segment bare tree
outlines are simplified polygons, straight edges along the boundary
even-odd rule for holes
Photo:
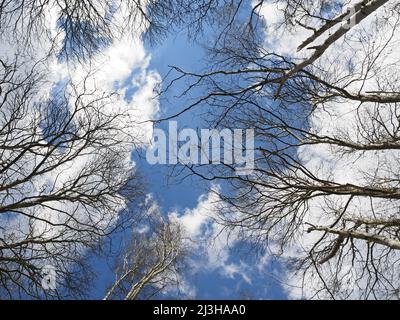
[[[113,42],[126,35],[139,36],[145,31],[151,35],[161,34],[167,30],[163,20],[171,17],[180,1],[76,1],[31,0],[27,1],[3,1],[0,5],[0,153],[0,298],[57,298],[82,296],[89,285],[90,269],[84,258],[88,251],[101,248],[102,243],[116,230],[132,225],[137,213],[126,209],[128,201],[140,202],[144,187],[130,161],[130,155],[139,138],[132,129],[136,126],[135,119],[119,108],[117,94],[97,88],[92,69],[81,79],[72,79],[56,82],[51,77],[50,62],[64,57],[72,63],[63,66],[73,72],[75,61],[91,63],[91,57]],[[58,284],[48,290],[43,285],[43,268],[49,265],[54,269]]]
[[[160,294],[164,294],[169,290],[174,291],[175,298],[179,292],[180,279],[182,270],[188,250],[188,244],[181,227],[178,222],[163,219],[159,214],[154,215],[155,211],[150,211],[154,216],[148,215],[144,221],[144,228],[134,230],[130,240],[116,263],[116,281],[109,289],[104,299],[123,299],[127,300],[150,299]]]
[[[88,58],[122,36],[130,33],[134,36],[139,36],[147,29],[150,34],[157,35],[166,32],[166,27],[161,20],[171,16],[175,1],[166,1],[162,2],[156,1],[94,1],[48,0],[42,1],[31,0],[27,1],[3,1],[0,8],[1,37],[6,41],[16,42],[26,52],[36,46],[36,42],[51,42],[50,50],[66,58],[81,59]]]
[[[211,70],[204,73],[187,72],[177,67],[171,70],[177,74],[170,84],[185,78],[189,84],[183,95],[191,94],[193,88],[205,88],[205,92],[181,112],[200,106],[207,108],[214,120],[211,125],[223,128],[253,128],[256,134],[255,169],[251,175],[239,176],[235,175],[235,166],[224,164],[216,168],[187,167],[194,173],[208,180],[228,181],[231,191],[220,195],[224,201],[221,205],[220,222],[228,228],[240,229],[244,238],[263,248],[269,247],[271,254],[280,254],[296,274],[289,284],[296,288],[296,296],[311,298],[399,298],[399,244],[398,202],[399,188],[398,169],[399,115],[398,58],[394,52],[398,42],[399,6],[396,1],[362,1],[354,3],[345,10],[347,1],[283,1],[259,1],[245,20],[236,20],[229,32],[224,29],[210,51]],[[268,31],[266,37],[257,38],[257,32],[265,31],[254,26],[249,33],[249,23],[256,24],[257,17],[260,24]]]
[[[156,42],[163,36],[179,27],[189,27],[192,35],[200,34],[205,24],[216,22],[215,17],[229,6],[235,9],[237,3],[242,6],[242,1],[234,1],[235,5],[229,0],[212,1],[208,0],[195,1],[183,0],[137,0],[89,1],[67,0],[21,0],[17,1],[3,1],[0,5],[0,36],[2,40],[17,44],[25,52],[29,51],[40,43],[48,42],[50,51],[66,59],[79,60],[90,59],[93,54],[99,52],[114,41],[127,36],[142,36],[152,42]],[[232,15],[237,13],[234,9]],[[39,50],[44,50],[42,45]]]
[[[42,298],[46,296],[58,297],[63,293],[56,291],[43,291],[41,269],[46,265],[52,265],[57,270],[58,280],[74,281],[70,276],[79,274],[78,268],[82,268],[87,264],[81,259],[86,249],[93,248],[116,228],[124,226],[129,219],[118,214],[126,205],[127,200],[139,199],[142,189],[128,158],[135,140],[122,124],[126,115],[108,111],[113,99],[112,95],[100,96],[86,90],[84,85],[80,89],[69,84],[54,89],[50,96],[40,97],[40,89],[46,84],[34,68],[28,74],[19,72],[17,61],[11,64],[1,60],[0,75],[0,110],[1,114],[0,125],[0,266],[1,296],[5,298],[26,297]],[[75,285],[70,281],[70,288]],[[75,288],[85,288],[81,285]]]

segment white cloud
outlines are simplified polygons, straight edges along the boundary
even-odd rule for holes
[[[191,264],[192,273],[201,272],[212,272],[217,271],[222,277],[232,278],[239,276],[247,283],[251,284],[251,280],[247,273],[252,268],[242,261],[236,262],[230,262],[231,249],[235,246],[239,238],[235,231],[225,229],[222,225],[216,222],[220,203],[220,199],[218,195],[219,190],[219,186],[212,186],[211,191],[207,194],[202,195],[199,199],[196,207],[192,209],[186,209],[181,213],[172,211],[169,215],[170,218],[176,220],[182,224],[188,236],[193,241],[189,242],[194,246],[195,257]]]

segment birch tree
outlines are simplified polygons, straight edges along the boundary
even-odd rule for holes
[[[116,281],[109,289],[104,299],[123,299],[127,300],[150,299],[160,294],[164,294],[169,290],[175,291],[175,298],[179,291],[179,287],[182,268],[184,264],[186,256],[189,252],[187,240],[181,227],[177,222],[166,220],[158,216],[153,217],[148,217],[145,222],[146,229],[138,231],[134,231],[128,244],[117,261],[116,274]]]

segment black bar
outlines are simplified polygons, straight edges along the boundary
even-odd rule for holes
[[[400,305],[399,301],[272,301],[195,301],[173,301],[166,301],[0,301],[0,319],[6,319],[4,311],[8,309],[6,314],[12,314],[12,319],[18,319],[24,315],[44,315],[53,319],[57,319],[61,316],[71,320],[85,316],[89,319],[95,319],[99,316],[111,320],[130,320],[141,319],[145,320],[182,319],[229,319],[233,320],[260,319],[282,320],[291,317],[306,319],[312,318],[325,319],[333,317],[338,320],[347,319],[353,311],[358,318],[364,315],[370,317],[375,314],[381,318],[393,308],[396,313]],[[108,317],[103,317],[108,313]]]

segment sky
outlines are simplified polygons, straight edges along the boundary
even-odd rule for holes
[[[184,297],[192,299],[286,299],[286,294],[279,284],[280,264],[265,256],[248,255],[249,247],[239,241],[233,241],[217,238],[216,243],[200,245],[189,261],[189,266],[184,275]],[[133,152],[132,156],[141,175],[143,175],[146,182],[147,191],[157,203],[161,212],[166,217],[172,215],[179,217],[193,238],[204,241],[204,236],[208,236],[211,228],[213,233],[217,233],[216,226],[210,226],[209,221],[205,217],[208,213],[212,200],[208,192],[213,185],[195,176],[190,176],[184,179],[171,176],[172,167],[167,165],[149,165],[143,153]],[[204,61],[205,55],[203,47],[199,43],[189,40],[185,30],[171,35],[157,44],[145,45],[146,51],[151,57],[147,70],[156,71],[162,78],[169,72],[169,66],[175,65],[187,70],[196,70]],[[94,259],[93,264],[97,275],[95,288],[92,293],[97,298],[102,298],[107,288],[113,281],[112,267],[103,259]],[[177,119],[178,129],[185,128],[199,129],[205,126],[200,115],[205,110],[195,110],[184,114]],[[171,104],[169,100],[181,87],[177,86],[160,101],[160,110],[159,117],[166,116],[180,110],[183,106]],[[156,126],[165,130],[169,123],[161,123]],[[132,88],[126,92],[128,96],[132,95],[137,88]],[[174,298],[173,294],[158,297],[161,298]],[[207,226],[205,232],[203,226]]]
[[[149,183],[148,189],[164,216],[175,216],[187,229],[190,236],[199,243],[190,262],[190,266],[183,276],[185,281],[185,289],[189,297],[197,299],[236,299],[240,298],[263,299],[279,299],[312,297],[317,287],[324,287],[319,278],[312,272],[305,273],[303,282],[302,274],[294,275],[285,285],[284,290],[277,279],[282,278],[282,267],[266,253],[255,255],[234,236],[227,241],[220,227],[212,223],[206,215],[213,212],[213,203],[217,200],[209,190],[213,188],[221,188],[225,186],[208,184],[192,176],[185,180],[168,179],[171,168],[167,166],[151,166],[142,158],[134,157],[137,167]],[[347,156],[337,157],[328,145],[309,145],[296,150],[298,157],[310,171],[340,183],[358,183],[362,185],[366,183],[363,173],[374,170],[378,161],[372,161],[371,156]],[[161,79],[169,72],[168,65],[176,65],[186,70],[195,71],[204,64],[205,55],[201,46],[188,40],[184,32],[171,36],[154,46],[145,46],[145,51],[151,56],[147,70],[153,70],[159,74]],[[274,23],[278,23],[283,17],[274,3],[267,3],[263,8],[262,14],[267,23],[265,31],[265,46],[278,53],[300,59],[306,59],[308,55],[307,49],[297,52],[296,48],[309,34],[302,28],[290,30],[275,28]],[[329,112],[322,108],[313,113],[309,121],[312,130],[329,135],[345,129],[351,136],[358,120],[359,110],[356,103],[339,103],[332,101],[329,106]],[[318,63],[325,68],[333,67],[346,73],[346,66],[340,61],[351,61],[361,74],[367,51],[362,46],[343,40],[331,47]],[[320,235],[316,233],[308,234],[305,227],[291,249],[284,253],[284,257],[296,257],[297,253],[306,251],[314,245]],[[330,217],[323,218],[324,197],[310,201],[310,210],[307,210],[304,221],[317,224],[323,223],[330,224]],[[178,127],[202,128],[202,124],[199,109],[188,113],[178,118]],[[357,267],[352,269],[352,261],[348,260],[341,271],[347,281],[344,287],[357,296],[354,282],[357,277]],[[376,16],[370,16],[360,27],[361,31],[369,30],[370,36],[383,39],[391,33],[374,29]],[[168,103],[168,96],[160,100],[158,116],[170,115],[182,109],[182,105]],[[355,212],[366,208],[364,203],[353,202]],[[390,50],[388,46],[392,59],[396,59],[398,50]],[[212,245],[201,241],[216,236]],[[375,88],[372,80],[364,84],[368,87]],[[167,96],[179,91],[179,84],[174,91],[168,91]],[[321,270],[329,275],[331,271],[329,267]],[[360,90],[354,82],[354,91]],[[323,291],[319,297],[326,298]],[[391,60],[385,55],[386,63]],[[160,126],[165,129],[165,123]]]
[[[54,5],[46,12],[46,26],[54,38],[55,44],[43,34],[37,34],[32,40],[31,55],[18,71],[22,73],[31,69],[35,62],[46,56],[45,62],[36,66],[36,71],[46,73],[46,85],[40,86],[37,93],[37,99],[56,98],[60,91],[65,90],[73,97],[75,92],[69,85],[73,84],[78,92],[85,90],[93,92],[92,98],[100,98],[104,92],[116,92],[110,104],[105,104],[103,112],[108,116],[123,115],[116,125],[116,132],[108,132],[110,136],[123,132],[118,145],[122,171],[128,173],[134,168],[142,175],[146,185],[146,191],[165,217],[173,217],[182,223],[191,237],[196,243],[187,268],[182,276],[182,289],[184,297],[196,299],[236,299],[240,298],[271,299],[286,298],[277,282],[273,280],[280,271],[278,265],[265,256],[248,255],[248,248],[235,237],[229,238],[208,216],[213,213],[213,205],[217,200],[211,190],[225,186],[207,183],[193,176],[183,180],[171,178],[171,167],[164,165],[150,165],[136,148],[143,150],[152,137],[153,125],[142,121],[171,114],[181,109],[183,105],[169,103],[168,95],[172,96],[182,88],[178,85],[161,99],[154,99],[154,89],[168,72],[170,64],[194,71],[204,65],[205,54],[201,44],[189,40],[185,31],[172,34],[152,45],[142,41],[138,35],[142,30],[138,27],[137,34],[126,33],[86,60],[74,64],[61,55],[53,54],[47,55],[53,45],[62,47],[64,43],[67,50],[73,50],[72,39],[58,37],[60,30],[59,13]],[[57,172],[41,175],[31,182],[34,187],[28,190],[34,195],[37,189],[55,192],[84,169],[92,161],[98,161],[98,150],[94,149],[90,153],[58,167]],[[96,274],[95,282],[90,294],[90,298],[99,299],[104,297],[107,287],[114,282],[112,262],[105,258],[93,256],[91,252],[85,253]],[[105,226],[114,224],[118,218],[118,213],[126,204],[120,199],[109,199],[111,206],[103,217],[94,212],[90,212],[90,218]],[[178,127],[196,129],[204,127],[199,114],[204,110],[195,110],[178,117]],[[0,45],[0,56],[13,59],[21,49],[16,38],[11,36],[9,45]],[[55,207],[60,206],[67,211],[71,210],[84,221],[88,219],[86,210],[78,205],[57,203]],[[52,224],[62,224],[64,217],[53,214],[51,209],[42,209],[38,214],[43,218],[51,220]],[[123,2],[113,16],[116,24],[125,18],[126,9]],[[116,234],[112,244],[117,246],[132,230],[124,234]],[[99,13],[108,10],[106,2],[97,2]],[[38,223],[35,232],[39,233],[47,228],[46,223]],[[64,230],[50,227],[49,235],[53,236]],[[15,217],[15,223],[27,222],[26,217]],[[65,111],[75,110],[72,98]],[[25,24],[20,24],[17,31],[26,34]],[[27,114],[27,121],[36,114],[32,111]],[[43,187],[49,184],[55,185],[52,191]],[[132,119],[141,125],[130,126]],[[159,127],[165,129],[168,123],[160,123]],[[139,141],[128,141],[130,137],[137,137]],[[81,101],[87,102],[85,95]],[[31,161],[37,160],[33,154]],[[174,297],[169,293],[165,297]]]
[[[155,87],[166,85],[165,78],[172,64],[193,72],[208,67],[205,52],[201,44],[189,39],[185,31],[176,32],[152,44],[143,41],[138,35],[145,30],[135,25],[138,34],[125,33],[99,52],[94,53],[91,59],[69,64],[63,57],[52,54],[34,70],[46,74],[46,78],[35,96],[37,100],[57,97],[57,89],[64,89],[73,98],[66,104],[70,111],[74,109],[72,83],[78,91],[93,89],[93,98],[100,98],[104,92],[116,92],[109,104],[105,104],[103,114],[107,116],[122,115],[106,135],[120,139],[116,148],[121,169],[115,174],[126,175],[136,169],[143,177],[147,197],[164,217],[179,221],[194,241],[193,251],[189,258],[188,266],[181,275],[182,297],[197,299],[278,299],[312,297],[324,284],[313,271],[291,275],[291,282],[281,285],[278,279],[285,279],[284,268],[266,252],[253,252],[250,245],[242,242],[236,232],[229,234],[212,220],[216,204],[219,199],[215,191],[226,188],[222,182],[206,182],[192,175],[175,177],[171,167],[166,165],[150,165],[143,156],[155,129],[149,120],[173,114],[188,104],[187,98],[175,99],[175,95],[184,88],[184,82],[178,83],[160,98],[154,95]],[[389,78],[397,79],[397,64],[399,60],[398,33],[393,33],[391,23],[397,24],[397,16],[390,12],[390,6],[378,10],[386,15],[371,15],[342,39],[330,46],[316,64],[321,70],[334,70],[334,73],[348,75],[339,79],[345,87],[354,92],[372,91]],[[376,153],[343,153],[326,144],[309,144],[296,149],[296,156],[305,168],[324,180],[344,184],[369,185],[368,173],[375,172],[385,177],[385,166],[379,166],[381,158],[390,169],[398,167],[398,152]],[[351,139],[359,141],[359,128],[377,125],[370,113],[371,109],[384,117],[384,125],[392,121],[390,107],[366,103],[361,106],[355,101],[337,101],[333,99],[307,117],[308,129],[323,136],[334,136],[343,132]],[[282,12],[272,0],[261,7],[261,14],[266,23],[263,27],[264,45],[267,50],[298,61],[309,58],[309,50],[295,50],[312,31],[299,26],[287,28],[279,22],[285,19]],[[101,152],[94,147],[88,153],[58,167],[56,172],[40,175],[24,186],[24,195],[50,194],[60,190],[89,164],[100,160]],[[320,235],[316,232],[307,232],[309,223],[330,225],[334,216],[325,214],[327,197],[321,196],[309,201],[293,245],[283,253],[282,258],[298,258],[313,247]],[[104,216],[75,203],[56,203],[54,208],[74,212],[84,223],[92,220],[105,226],[114,225],[126,203],[123,199],[108,198],[110,206]],[[108,286],[115,281],[110,260],[93,256],[87,256],[97,276],[89,297],[97,299],[103,298]],[[23,74],[46,55],[54,45],[62,47],[62,38],[54,36],[55,44],[41,34],[32,39],[32,53],[17,71]],[[51,237],[63,232],[64,215],[54,215],[54,209],[48,208],[36,212],[32,211],[38,217],[60,227],[47,229],[46,222],[35,224],[34,232],[47,234]],[[354,268],[351,259],[346,258],[342,269],[344,288],[356,296],[362,289],[356,288],[358,273],[363,264],[362,258]],[[177,118],[179,128],[199,129],[205,127],[202,116],[204,109],[193,109]],[[12,59],[20,52],[18,40],[11,37],[9,45],[0,45],[0,56]],[[361,200],[350,202],[349,211],[360,212],[368,217],[370,206],[384,207],[386,202],[370,204]],[[53,6],[46,14],[49,33],[59,34],[59,14]],[[117,24],[126,20],[127,4],[123,2],[113,16]],[[368,63],[371,49],[378,47],[375,64],[374,76],[370,76]],[[112,246],[118,246],[134,230],[128,230],[122,234],[115,234]],[[36,100],[32,100],[25,121],[34,121]],[[22,215],[15,218],[12,223],[25,225],[28,220]],[[100,13],[109,9],[106,1],[98,1]],[[321,267],[321,272],[332,278],[330,265]],[[37,163],[37,155],[27,155],[26,163]],[[360,79],[346,83],[354,74],[364,75]],[[171,291],[159,297],[173,298],[175,293]],[[169,122],[162,122],[156,127],[165,130]],[[320,43],[329,36],[327,32],[316,41]],[[348,4],[356,1],[340,0],[334,3]],[[361,40],[364,36],[370,40],[366,47]],[[23,23],[17,31],[26,34]],[[322,292],[317,296],[325,299],[326,293]],[[338,196],[338,206],[345,199]],[[206,29],[204,40],[211,32]],[[31,132],[40,138],[41,132]],[[137,141],[129,141],[133,137],[138,137]],[[7,235],[7,228],[0,228]],[[85,113],[81,119],[89,118]],[[397,215],[397,206],[393,212]],[[270,191],[267,187],[262,192]]]

